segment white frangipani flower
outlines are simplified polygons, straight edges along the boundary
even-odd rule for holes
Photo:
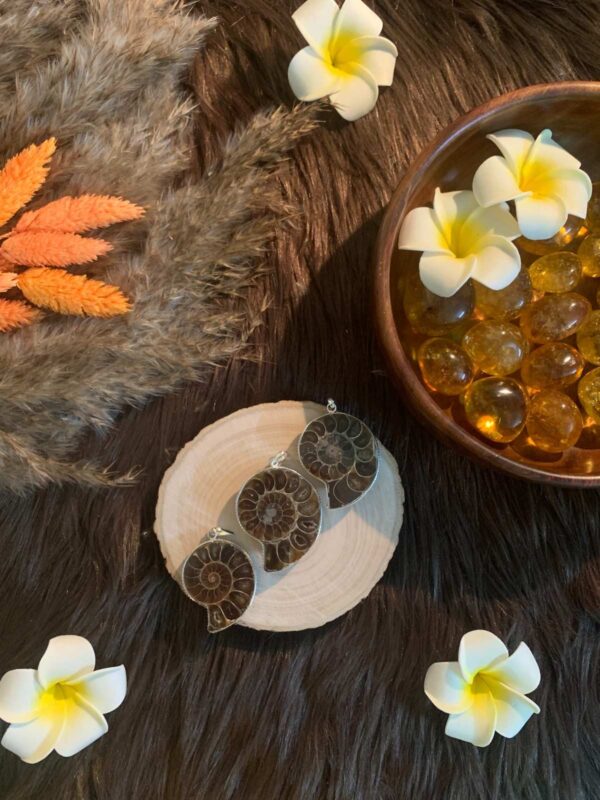
[[[500,639],[489,631],[475,630],[464,635],[460,641],[458,662],[438,662],[430,666],[425,678],[424,689],[427,696],[436,707],[450,715],[445,729],[446,735],[483,747],[488,745],[496,732],[507,738],[512,738],[519,732],[532,715],[540,712],[540,707],[524,695],[537,688],[540,682],[540,672],[536,661],[528,646],[522,642],[510,657],[508,651]]]
[[[0,681],[0,718],[10,723],[1,741],[2,745],[28,763],[36,763],[42,760],[53,750],[65,757],[74,755],[107,732],[108,726],[103,715],[117,708],[122,702],[126,693],[126,674],[124,665],[95,671],[95,653],[89,641],[79,636],[63,635],[51,639],[37,669],[17,669],[6,672]]]
[[[355,121],[373,109],[378,99],[378,86],[391,86],[398,50],[392,42],[381,36],[382,20],[361,0],[345,0],[341,8],[332,0],[307,0],[291,17],[309,45],[296,54],[289,65],[288,76],[291,87],[297,98],[304,101],[311,101],[328,96],[339,114],[346,120]]]
[[[404,219],[399,236],[399,249],[423,251],[420,261],[420,276],[423,283],[429,290],[439,296],[446,297],[452,296],[471,278],[494,290],[503,289],[515,279],[521,268],[520,255],[512,240],[519,236],[519,229],[516,221],[504,203],[488,208],[481,208],[472,191],[457,191],[444,193],[436,189],[432,207],[419,207],[411,210]]]
[[[565,223],[569,214],[585,219],[593,185],[588,175],[580,169],[581,163],[552,139],[552,130],[544,129],[536,139],[524,130],[508,129],[487,136],[503,154],[490,157],[480,165],[475,174],[473,182],[473,191],[479,203],[486,207],[505,201],[514,200],[518,222],[523,236],[533,240],[542,240],[554,236]]]

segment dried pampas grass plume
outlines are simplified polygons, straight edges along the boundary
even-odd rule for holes
[[[283,200],[276,172],[284,166],[288,152],[317,125],[318,105],[256,114],[224,143],[222,155],[198,181],[190,178],[192,100],[178,84],[214,21],[184,14],[180,5],[162,0],[89,0],[89,20],[61,43],[55,59],[18,86],[0,121],[0,145],[23,146],[23,120],[30,119],[28,139],[55,134],[64,145],[54,158],[59,167],[45,185],[54,193],[112,193],[126,195],[149,211],[140,224],[117,234],[119,257],[105,256],[107,280],[124,288],[135,301],[129,316],[105,320],[44,322],[0,343],[0,431],[19,431],[19,443],[0,441],[0,486],[17,491],[55,481],[76,480],[82,461],[68,461],[88,429],[105,430],[127,403],[137,405],[177,388],[186,380],[208,377],[214,367],[242,350],[261,319],[259,310],[252,312],[245,298],[264,272],[263,255],[282,220],[291,211]],[[94,466],[80,471],[82,483],[94,483]],[[105,485],[111,479],[100,469],[96,485]]]

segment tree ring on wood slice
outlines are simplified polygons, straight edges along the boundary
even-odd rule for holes
[[[300,435],[311,421],[323,415],[323,407],[311,402],[285,401],[242,409],[205,428],[180,451],[174,463],[165,474],[160,488],[156,512],[155,529],[168,570],[183,589],[182,570],[186,558],[198,547],[208,530],[216,526],[234,532],[236,540],[251,560],[255,570],[256,588],[254,599],[236,624],[260,630],[289,631],[318,627],[344,614],[366,597],[381,578],[396,547],[403,517],[404,494],[396,462],[389,452],[378,442],[379,474],[370,491],[356,504],[340,509],[328,509],[323,485],[307,476],[323,500],[321,532],[306,554],[296,563],[277,572],[264,571],[262,545],[242,530],[236,518],[236,500],[241,487],[279,452],[296,453]],[[301,464],[289,458],[290,467],[303,474]]]

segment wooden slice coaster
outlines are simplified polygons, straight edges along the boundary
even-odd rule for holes
[[[247,550],[256,570],[256,596],[237,624],[261,630],[290,631],[317,627],[342,615],[366,597],[382,576],[395,549],[403,517],[404,492],[394,457],[379,443],[380,468],[374,487],[355,505],[333,511],[328,508],[323,484],[312,481],[322,501],[323,515],[322,530],[316,542],[301,560],[279,572],[268,573],[263,570],[262,549],[256,541],[242,532],[235,513],[235,502],[239,490],[252,475],[265,467],[278,452],[285,450],[289,455],[286,465],[308,477],[300,465],[297,452],[298,440],[307,423],[326,412],[324,407],[311,402],[285,401],[242,409],[204,429],[182,449],[173,465],[166,471],[160,488],[156,512],[155,529],[169,573],[179,582],[183,563],[212,527],[218,526],[236,533],[239,543]]]

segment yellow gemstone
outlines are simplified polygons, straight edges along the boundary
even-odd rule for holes
[[[586,320],[577,333],[577,347],[586,360],[594,364],[600,364],[600,310],[595,310],[590,313]]]
[[[590,235],[585,238],[579,247],[577,253],[581,261],[584,274],[593,277],[600,277],[600,236],[594,236]]]
[[[519,382],[511,378],[488,377],[475,381],[466,392],[463,399],[466,415],[470,423],[483,435],[496,442],[509,442],[515,439],[523,429],[527,415],[528,399],[525,391]]]
[[[582,416],[577,406],[569,396],[555,390],[545,390],[536,394],[530,402],[526,425],[528,434],[535,446],[547,452],[561,452],[573,446],[580,437],[583,426]]]
[[[576,293],[565,293],[545,296],[528,306],[521,316],[520,324],[527,338],[533,342],[544,343],[562,340],[573,334],[581,327],[591,310],[591,304],[585,297]]]
[[[507,320],[518,316],[526,305],[531,301],[533,293],[530,278],[527,270],[523,269],[511,284],[504,289],[497,291],[492,290],[479,283],[475,283],[475,299],[476,309],[482,317]]]
[[[538,259],[529,267],[529,275],[534,289],[541,292],[560,293],[572,291],[580,281],[582,276],[582,268],[580,260],[576,254],[565,251],[549,254]]]
[[[496,376],[502,376],[511,374],[519,368],[524,357],[528,351],[528,343],[519,328],[509,323],[496,320],[486,320],[475,325],[466,333],[463,339],[463,347],[474,362],[485,373]]]
[[[587,413],[596,423],[600,423],[600,368],[596,368],[585,375],[581,380],[577,388],[579,400]]]
[[[544,345],[536,349],[524,359],[521,369],[521,377],[526,385],[535,389],[544,389],[549,388],[560,389],[576,382],[583,372],[584,364],[583,356],[574,348],[564,343],[553,343]]]
[[[439,297],[428,290],[422,283],[417,272],[408,278],[404,293],[404,310],[411,325],[417,332],[433,336],[444,335],[470,317],[474,307],[474,291],[470,281],[452,296],[447,298]]]
[[[472,382],[474,375],[474,368],[471,360],[463,348],[451,340],[442,338],[432,338],[424,342],[418,350],[418,361],[423,379],[428,388],[445,395],[457,395],[462,393]]]
[[[531,240],[521,237],[515,240],[515,244],[519,249],[532,254],[542,256],[552,253],[564,248],[576,249],[579,243],[589,232],[588,228],[581,218],[570,215],[565,224],[554,237],[546,240]]]
[[[585,222],[586,227],[593,233],[600,234],[600,182],[595,182],[593,186],[592,196],[588,204],[586,221]]]

